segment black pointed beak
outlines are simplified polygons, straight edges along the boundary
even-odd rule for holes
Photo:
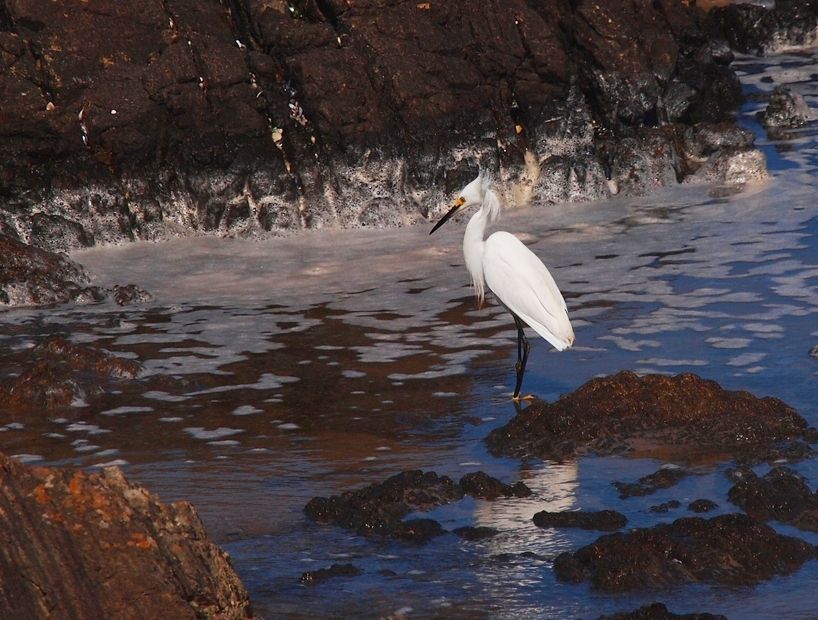
[[[433,233],[449,220],[463,205],[466,201],[461,197],[456,200],[456,201],[447,213],[436,223],[432,229],[429,234],[431,235]]]

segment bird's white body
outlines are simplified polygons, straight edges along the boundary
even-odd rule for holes
[[[472,279],[478,299],[483,300],[486,286],[504,307],[521,319],[558,350],[564,350],[572,345],[575,338],[563,297],[552,276],[542,261],[516,237],[506,231],[498,231],[484,239],[487,226],[499,217],[501,209],[499,199],[491,189],[480,186],[480,194],[471,200],[481,199],[481,208],[471,218],[466,228],[463,244],[465,262]],[[461,193],[468,202],[468,189],[474,182]]]
[[[517,326],[518,340],[517,380],[512,399],[518,399],[529,351],[529,345],[523,329],[524,322],[559,351],[572,347],[575,338],[563,296],[545,265],[515,236],[507,232],[498,231],[485,238],[487,227],[499,218],[501,210],[499,198],[490,188],[488,180],[480,175],[462,190],[454,205],[433,227],[431,234],[458,212],[474,205],[481,208],[471,217],[466,227],[463,243],[464,258],[479,301],[483,300],[487,287],[512,315]]]

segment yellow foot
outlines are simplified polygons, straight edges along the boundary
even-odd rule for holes
[[[536,396],[532,394],[527,394],[529,395],[519,396],[512,396],[512,400],[515,402],[526,401],[532,401],[536,399]]]

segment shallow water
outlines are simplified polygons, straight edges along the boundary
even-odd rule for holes
[[[610,481],[635,479],[666,463],[662,460],[590,457],[562,464],[496,459],[487,454],[481,439],[515,413],[509,397],[514,380],[515,333],[511,321],[498,306],[475,307],[460,251],[462,224],[450,224],[430,238],[426,227],[393,231],[324,231],[269,241],[197,239],[86,250],[75,254],[101,284],[134,282],[154,293],[154,303],[128,308],[100,305],[5,312],[0,327],[0,380],[17,371],[20,352],[55,333],[142,361],[145,379],[50,419],[0,420],[0,449],[33,461],[91,467],[115,462],[165,500],[186,499],[194,502],[214,539],[229,551],[259,613],[265,617],[376,617],[401,611],[409,617],[590,618],[660,600],[674,612],[707,611],[735,618],[815,617],[817,563],[811,562],[794,575],[750,588],[696,586],[613,596],[557,582],[550,567],[556,554],[595,540],[597,533],[538,530],[530,519],[539,509],[610,508],[626,513],[632,526],[646,526],[688,515],[686,503],[701,497],[713,498],[727,513],[725,464],[696,463],[696,475],[651,496],[620,500]],[[742,120],[756,131],[772,172],[771,181],[735,195],[717,188],[685,185],[643,198],[584,205],[533,208],[505,214],[501,227],[519,234],[548,264],[566,297],[577,337],[575,349],[559,354],[535,339],[523,389],[549,401],[594,377],[623,369],[668,373],[692,371],[730,388],[780,397],[818,426],[818,361],[808,355],[818,340],[818,210],[815,198],[818,146],[814,125],[779,142],[768,140],[752,116],[759,104],[748,103]],[[338,528],[313,524],[301,512],[308,499],[371,483],[408,468],[421,468],[456,477],[479,468],[508,482],[523,478],[536,493],[532,498],[487,502],[469,499],[431,513],[448,529],[467,524],[494,526],[503,532],[489,541],[465,542],[450,534],[424,546],[366,540]],[[790,82],[816,106],[815,58],[808,54],[739,61],[750,95]],[[353,562],[365,575],[307,587],[299,584],[300,573],[336,562]],[[672,498],[683,507],[660,516],[647,509]],[[818,467],[809,461],[796,467],[818,487]]]

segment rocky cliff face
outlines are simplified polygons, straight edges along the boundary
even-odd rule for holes
[[[282,233],[312,226],[392,226],[419,221],[436,211],[481,165],[495,174],[507,202],[585,200],[622,192],[641,192],[686,178],[703,168],[716,151],[703,152],[690,126],[728,120],[741,97],[728,49],[714,40],[709,16],[676,0],[447,1],[353,0],[149,0],[142,2],[53,3],[46,0],[4,0],[0,5],[0,233],[51,250],[204,231],[226,234]]]

